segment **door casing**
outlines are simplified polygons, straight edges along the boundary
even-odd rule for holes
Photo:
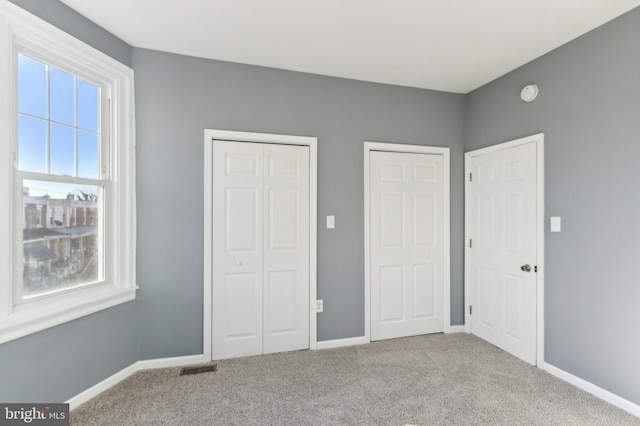
[[[364,220],[365,280],[365,310],[365,329],[364,342],[371,342],[371,281],[370,270],[371,264],[370,239],[370,151],[376,151],[443,155],[444,193],[443,191],[444,209],[444,272],[443,276],[444,284],[444,305],[443,309],[444,317],[444,332],[448,334],[451,330],[450,307],[450,177],[450,148],[374,142],[364,142]]]
[[[527,137],[502,143],[465,153],[465,281],[464,293],[465,297],[465,332],[471,333],[470,305],[472,305],[470,284],[472,271],[471,264],[471,258],[473,252],[468,243],[476,231],[472,227],[475,222],[470,215],[470,183],[471,163],[474,157],[534,142],[536,146],[536,184],[537,188],[536,195],[536,216],[537,264],[538,269],[536,275],[536,364],[539,366],[544,364],[544,234],[544,134],[540,133]]]
[[[213,140],[260,143],[308,146],[309,150],[309,258],[309,349],[313,350],[317,348],[317,315],[316,311],[317,283],[316,279],[317,275],[317,137],[312,137],[270,134],[209,129],[205,129],[204,136],[204,247],[203,325],[203,353],[205,361],[212,361],[212,340],[213,274],[214,263],[213,254]]]

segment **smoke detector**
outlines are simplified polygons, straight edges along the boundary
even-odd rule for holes
[[[520,95],[521,99],[526,102],[532,102],[537,96],[539,91],[537,85],[533,84],[534,85],[528,85],[523,88]]]

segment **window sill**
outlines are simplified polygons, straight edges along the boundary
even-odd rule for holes
[[[38,303],[15,312],[4,321],[0,322],[0,344],[62,324],[115,306],[135,299],[137,287],[122,289],[110,288],[91,289],[80,301],[50,304],[43,310],[43,305]]]

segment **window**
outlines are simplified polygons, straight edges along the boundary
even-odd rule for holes
[[[86,80],[70,72],[66,72],[26,54],[18,53],[18,179],[22,182],[23,204],[29,211],[33,205],[43,205],[52,212],[47,230],[39,230],[36,223],[27,222],[23,227],[23,258],[22,283],[16,283],[14,303],[21,304],[41,295],[51,294],[61,290],[103,282],[105,258],[103,227],[99,226],[106,186],[110,180],[101,178],[101,163],[106,162],[101,152],[105,140],[100,136],[103,125],[101,106],[105,103],[101,85]],[[67,220],[67,210],[78,205],[96,210],[95,222],[83,227],[72,226]],[[82,240],[84,249],[70,254],[68,248],[71,240]]]
[[[133,71],[125,66],[8,2],[0,2],[0,139],[0,158],[8,160],[0,163],[0,198],[10,200],[10,213],[0,219],[0,343],[131,300],[135,297],[135,235]]]

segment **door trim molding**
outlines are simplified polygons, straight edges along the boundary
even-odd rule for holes
[[[365,331],[364,338],[367,342],[371,342],[371,315],[370,298],[371,292],[370,269],[370,172],[370,152],[375,151],[430,154],[443,156],[444,193],[444,212],[443,216],[444,226],[444,271],[443,275],[444,283],[444,305],[443,309],[444,323],[444,333],[451,333],[450,296],[450,170],[450,149],[446,147],[438,147],[375,142],[364,141],[364,241],[365,263],[364,316]]]
[[[544,365],[544,277],[545,273],[544,262],[544,218],[544,132],[534,135],[494,145],[465,153],[465,173],[464,177],[465,185],[465,255],[464,278],[465,320],[465,331],[471,334],[471,319],[469,313],[471,298],[470,280],[471,274],[471,253],[467,243],[471,237],[471,221],[469,215],[470,200],[467,196],[470,192],[468,175],[471,171],[470,162],[474,157],[534,142],[536,146],[536,171],[537,175],[536,192],[536,202],[537,206],[536,217],[537,266],[536,285],[536,366]]]
[[[246,142],[309,146],[309,198],[310,202],[309,219],[309,317],[309,350],[317,350],[317,315],[316,311],[317,287],[317,137],[284,135],[209,129],[204,129],[204,270],[203,303],[203,356],[206,362],[212,360],[212,340],[213,320],[212,316],[213,276],[213,199],[212,195],[213,187],[213,140],[222,140],[236,142]]]

